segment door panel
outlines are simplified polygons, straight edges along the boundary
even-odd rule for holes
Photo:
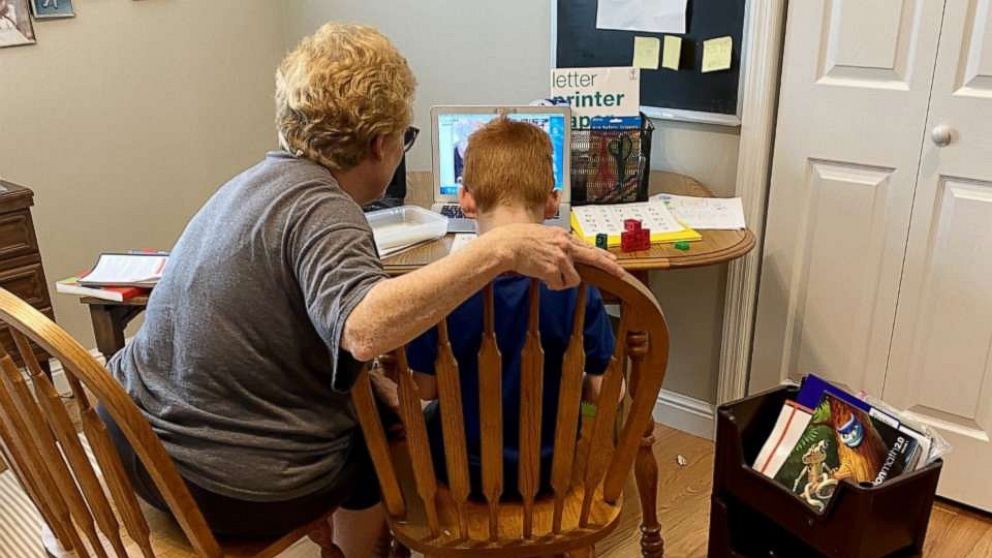
[[[808,194],[802,212],[797,243],[799,264],[794,281],[796,286],[795,317],[786,324],[792,332],[785,357],[791,370],[835,370],[849,373],[834,378],[849,385],[862,385],[872,331],[882,324],[874,324],[873,306],[880,277],[884,246],[877,228],[884,221],[893,170],[839,162],[811,161],[810,183],[804,187]],[[859,257],[851,260],[850,246],[861,246]],[[843,227],[836,226],[837,215],[844,215],[846,221]],[[839,321],[847,322],[845,328],[833,327]]]
[[[858,389],[881,392],[890,343],[900,277],[926,119],[943,4],[935,0],[806,0],[789,4],[776,139],[749,390],[758,391],[813,370]]]
[[[820,49],[820,61],[819,84],[866,86],[870,84],[856,82],[871,82],[870,85],[900,89],[908,89],[913,50],[918,41],[920,17],[922,13],[921,0],[827,0],[824,4],[824,25]]]
[[[948,134],[928,137],[924,145],[890,359],[883,395],[891,404],[912,410],[920,419],[940,429],[954,447],[945,464],[939,489],[940,494],[992,512],[992,483],[982,480],[992,468],[992,253],[992,41],[992,17],[988,0],[947,0],[928,123],[929,132],[943,125]]]

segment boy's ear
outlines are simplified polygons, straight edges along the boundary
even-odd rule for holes
[[[469,218],[476,218],[478,215],[478,210],[476,202],[473,195],[462,185],[458,190],[458,200],[463,214]]]
[[[549,193],[544,210],[544,218],[549,219],[555,216],[558,212],[561,195],[561,191],[554,189]]]

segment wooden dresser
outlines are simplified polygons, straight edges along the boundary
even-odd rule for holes
[[[54,320],[54,315],[46,278],[43,267],[30,209],[33,204],[33,193],[30,189],[0,180],[0,286],[24,300]],[[12,356],[19,366],[23,364],[7,328],[3,327],[0,331],[0,341],[5,351]],[[35,347],[37,357],[42,366],[48,369],[48,356],[39,347]]]

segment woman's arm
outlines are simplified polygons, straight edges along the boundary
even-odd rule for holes
[[[575,261],[600,267],[619,276],[623,273],[612,254],[586,245],[563,229],[543,226],[522,224],[496,228],[453,254],[411,273],[378,282],[355,307],[345,322],[340,345],[355,358],[363,362],[401,346],[434,325],[461,303],[499,275],[511,271],[540,279],[554,289],[572,288],[580,282],[574,266]]]

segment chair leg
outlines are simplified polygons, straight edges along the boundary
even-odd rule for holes
[[[391,558],[411,558],[411,551],[396,539],[390,535],[390,541],[388,557]]]
[[[655,424],[652,419],[642,439],[635,463],[635,477],[641,502],[642,511],[641,540],[641,550],[643,558],[664,558],[664,542],[657,513],[658,465],[653,453],[654,433]]]
[[[309,539],[321,548],[321,558],[346,558],[341,550],[333,541],[333,530],[330,520],[332,519],[328,518],[320,522],[308,535]]]

